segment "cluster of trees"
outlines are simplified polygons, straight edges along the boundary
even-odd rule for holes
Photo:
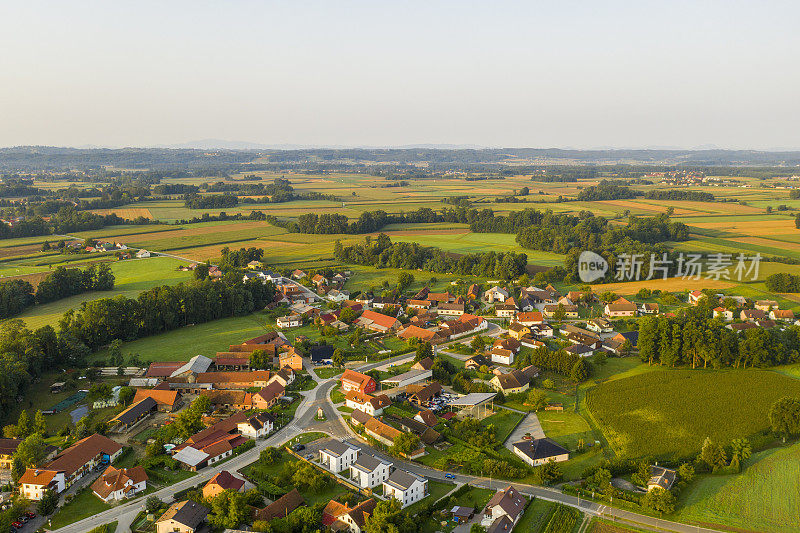
[[[97,265],[90,265],[85,270],[75,269],[68,269],[62,266],[58,267],[38,284],[36,291],[36,303],[46,303],[89,291],[106,291],[114,289],[115,277],[108,263],[101,263]]]
[[[124,219],[114,214],[101,215],[85,211],[80,211],[72,206],[64,206],[48,220],[38,216],[17,222],[13,226],[4,222],[0,224],[0,239],[47,235],[55,233],[59,234],[100,229],[107,226],[126,224],[147,224],[152,222],[148,219],[140,217],[133,221]]]
[[[228,208],[237,206],[239,202],[237,197],[233,195],[227,194],[200,195],[196,193],[185,194],[184,201],[186,207],[192,209],[213,209]]]
[[[217,281],[203,280],[185,282],[172,286],[166,285],[153,288],[143,292],[135,299],[120,296],[84,302],[78,310],[69,310],[60,321],[61,330],[92,349],[96,349],[116,339],[129,340],[164,332],[190,325],[228,317],[245,315],[263,308],[275,298],[275,286],[255,279],[243,284],[239,273],[229,273]]]
[[[553,351],[543,346],[532,350],[530,354],[521,354],[515,362],[515,366],[522,368],[533,365],[543,370],[548,370],[570,378],[577,382],[585,381],[589,374],[589,368],[584,358],[576,354],[571,353],[564,350]]]
[[[58,267],[41,281],[34,292],[34,288],[28,281],[16,279],[0,283],[0,318],[8,318],[16,315],[34,304],[52,302],[70,296],[93,290],[104,291],[113,289],[115,280],[114,274],[107,263],[102,263],[96,266],[92,264],[84,270],[76,269],[68,269],[62,266]]]
[[[576,198],[579,201],[599,201],[608,200],[629,199],[638,196],[637,191],[613,181],[603,180],[597,185],[587,187],[579,192]]]
[[[345,247],[337,240],[334,249],[334,255],[337,260],[348,263],[374,266],[380,268],[400,268],[410,270],[421,269],[433,272],[486,276],[502,279],[516,279],[526,271],[527,263],[527,255],[513,252],[491,252],[463,255],[459,257],[452,256],[436,248],[424,247],[416,243],[392,243],[388,236],[382,233],[375,239],[366,236],[364,244],[356,244]]]
[[[787,273],[776,273],[768,276],[765,280],[766,287],[770,292],[785,293],[796,293],[800,292],[800,276]]]
[[[668,189],[666,190],[650,190],[645,196],[646,199],[662,200],[678,200],[689,201],[712,202],[716,201],[716,199],[712,193],[707,192],[679,189]]]
[[[707,302],[673,316],[646,317],[640,320],[638,346],[641,359],[645,362],[667,366],[690,365],[693,369],[699,366],[716,368],[729,367],[739,368],[776,366],[800,360],[800,329],[793,326],[785,329],[773,328],[769,329],[755,328],[745,330],[740,335],[725,327],[725,323],[713,318]]]
[[[264,254],[264,249],[254,247],[246,248],[241,248],[238,250],[231,250],[226,247],[221,250],[221,259],[218,267],[224,272],[237,269],[245,268],[250,261],[262,261]]]

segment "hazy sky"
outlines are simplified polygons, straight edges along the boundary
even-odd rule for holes
[[[347,145],[388,145],[440,143],[527,147],[622,147],[715,145],[736,148],[800,147],[800,3],[757,1],[519,1],[287,1],[52,1],[0,1],[0,144],[143,146],[212,138],[272,144]]]

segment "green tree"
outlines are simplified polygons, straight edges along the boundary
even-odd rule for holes
[[[607,468],[598,468],[592,476],[591,479],[591,483],[598,491],[608,494],[613,493],[613,487],[611,484],[612,474]]]
[[[713,470],[723,467],[727,465],[727,458],[723,447],[719,444],[713,442],[710,437],[706,437],[701,450],[700,458]]]
[[[37,410],[34,417],[34,423],[33,425],[35,433],[39,434],[44,437],[47,437],[47,426],[45,418],[41,410]]]
[[[676,500],[674,495],[661,487],[655,487],[646,493],[642,498],[641,502],[643,507],[659,514],[660,515],[673,513],[675,509]]]
[[[157,496],[151,495],[146,500],[145,506],[148,512],[153,513],[159,510],[162,506],[162,502]]]
[[[526,404],[531,406],[533,411],[539,411],[545,408],[549,403],[546,393],[540,390],[532,389],[527,393]]]
[[[476,352],[483,352],[485,348],[487,343],[485,338],[480,335],[476,335],[472,340],[470,344],[471,348]]]
[[[373,514],[366,519],[365,533],[413,533],[418,531],[417,525],[412,519],[406,511],[402,510],[400,502],[393,498],[388,500],[379,502],[374,509]]]
[[[37,505],[37,510],[40,515],[47,516],[53,513],[57,507],[59,499],[58,494],[52,490],[46,490]]]
[[[134,388],[126,386],[120,387],[118,399],[120,403],[124,406],[128,406],[134,397],[136,392]]]
[[[14,456],[19,458],[24,467],[35,467],[40,465],[45,458],[47,445],[44,440],[41,434],[36,433],[25,438],[18,446]]]
[[[415,363],[427,357],[433,357],[433,352],[432,347],[430,343],[426,341],[427,342],[421,342],[417,347],[414,360]]]
[[[341,349],[336,348],[333,353],[332,357],[332,361],[335,366],[339,367],[343,367],[345,364],[345,358],[343,353]]]
[[[561,322],[565,319],[566,315],[566,311],[564,306],[563,303],[559,303],[557,307],[557,308],[553,314],[553,317],[556,322]]]
[[[733,439],[730,444],[731,452],[731,466],[739,470],[741,467],[741,463],[750,458],[752,454],[752,450],[750,442],[745,438],[740,438],[738,439]]]
[[[398,276],[398,284],[397,284],[399,292],[403,292],[414,283],[414,278],[413,274],[403,271]]]
[[[570,373],[570,377],[573,381],[580,382],[585,381],[588,377],[588,366],[585,359],[581,358],[576,361],[572,367]]]
[[[677,473],[681,480],[685,481],[686,483],[690,483],[694,478],[695,474],[695,470],[693,466],[689,463],[682,463],[678,469]]]
[[[119,339],[114,339],[110,344],[108,349],[109,361],[112,366],[121,366],[124,362],[124,357],[122,353],[122,341]]]
[[[412,433],[400,433],[394,440],[391,450],[394,454],[407,456],[412,452],[420,448],[420,438]]]
[[[775,402],[772,406],[769,413],[769,420],[772,430],[783,439],[784,443],[788,437],[800,435],[800,398],[783,397]]]
[[[27,411],[23,409],[20,414],[18,420],[17,427],[16,425],[18,438],[24,438],[30,435],[32,429],[29,417]]]

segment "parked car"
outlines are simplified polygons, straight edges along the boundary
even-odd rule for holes
[[[445,478],[450,479],[455,479],[455,475],[451,473],[446,473],[445,476]]]
[[[10,525],[15,528],[20,529],[25,525],[19,522],[14,522]]]
[[[37,516],[36,513],[32,512],[27,512],[26,515],[29,519],[32,519],[36,517]]]
[[[294,452],[295,451],[301,451],[305,449],[305,445],[301,444],[298,444],[293,447]]]

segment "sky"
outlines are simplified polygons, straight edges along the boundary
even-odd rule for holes
[[[412,144],[468,144],[492,147],[633,148],[651,147],[800,148],[800,2],[792,1],[532,1],[285,1],[71,1],[4,0],[0,4],[0,145],[133,146],[171,145],[201,139],[221,139],[275,145],[396,146]]]

